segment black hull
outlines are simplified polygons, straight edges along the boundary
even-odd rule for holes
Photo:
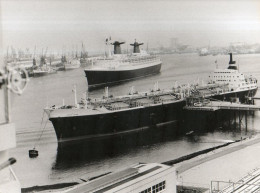
[[[132,109],[124,111],[117,111],[117,112],[98,115],[88,115],[84,116],[66,117],[50,118],[51,123],[52,122],[55,129],[58,140],[63,140],[63,141],[75,139],[87,139],[91,140],[96,139],[105,138],[118,135],[126,135],[130,133],[143,131],[151,128],[160,126],[164,125],[175,124],[178,119],[180,119],[182,108],[185,104],[185,100],[181,102],[179,102],[143,108]]]
[[[100,71],[84,70],[88,83],[88,85],[89,89],[93,89],[102,87],[121,83],[121,82],[133,80],[139,78],[157,74],[160,72],[161,67],[162,63],[161,62],[157,64],[149,67],[142,68],[131,70],[119,70],[109,71],[103,70],[105,71]]]
[[[209,113],[183,110],[183,108],[186,104],[185,100],[171,103],[141,108],[130,109],[123,111],[118,111],[111,113],[92,115],[65,117],[60,117],[50,118],[56,133],[58,141],[62,142],[77,140],[92,140],[106,138],[116,136],[124,136],[130,134],[130,133],[141,132],[154,128],[158,129],[165,126],[175,125],[174,127],[170,127],[176,135],[188,133],[190,130],[189,124],[185,123],[185,120],[189,120],[189,117],[194,117],[195,114],[198,122],[196,128],[203,125],[202,121],[206,120]],[[220,99],[220,100],[224,98],[227,100],[237,96],[242,100],[246,100],[246,96],[255,96],[257,89],[249,91],[243,91],[235,93],[229,93],[225,95],[218,95],[211,98]],[[177,125],[184,125],[184,127],[178,127]],[[196,123],[192,121],[191,127],[192,126]]]

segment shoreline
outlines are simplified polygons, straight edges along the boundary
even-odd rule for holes
[[[203,154],[201,154],[193,158],[192,158],[193,160],[186,160],[180,163],[177,163],[175,166],[176,166],[176,171],[178,171],[178,173],[182,173],[194,167],[217,158],[222,157],[231,153],[238,151],[245,148],[258,143],[260,143],[260,134],[250,138],[243,138],[242,140],[237,140],[233,142],[226,143],[226,145],[219,145],[223,147],[217,148],[215,150],[214,147],[209,149],[213,149],[213,150]],[[189,163],[189,161],[192,161],[192,163]],[[199,156],[201,157],[198,159]],[[197,158],[197,160],[194,160],[195,159]],[[218,147],[218,146],[215,146]]]

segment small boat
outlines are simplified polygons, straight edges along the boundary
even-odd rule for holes
[[[31,158],[35,158],[39,156],[37,155],[39,155],[37,150],[34,148],[31,150],[29,150],[29,157]]]
[[[191,135],[195,132],[194,131],[190,131],[185,134],[187,135]]]

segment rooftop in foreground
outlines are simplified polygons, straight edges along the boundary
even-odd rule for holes
[[[173,193],[176,192],[176,173],[174,167],[162,164],[154,163],[148,163],[150,164],[143,163],[139,163],[120,171],[114,172],[94,180],[89,181],[85,183],[78,185],[66,191],[66,192],[71,193],[91,192],[95,193],[104,192],[139,192],[143,193],[144,192],[154,191],[159,192],[164,191],[165,193],[169,192]]]

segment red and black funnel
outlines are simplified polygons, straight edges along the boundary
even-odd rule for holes
[[[139,43],[135,41],[134,44],[129,44],[132,46],[134,46],[133,53],[140,53],[140,49],[139,46],[142,45],[143,45],[143,43]]]
[[[126,43],[124,42],[114,41],[116,42],[110,44],[114,45],[114,54],[121,54],[121,49],[120,45]]]

